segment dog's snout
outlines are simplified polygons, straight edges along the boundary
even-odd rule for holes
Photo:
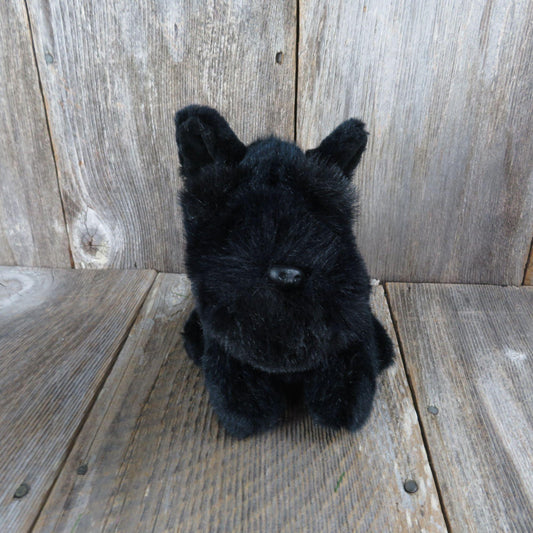
[[[296,286],[300,284],[303,280],[303,273],[300,269],[292,267],[282,266],[273,266],[269,271],[269,276],[272,281],[279,285],[288,287],[292,286]]]

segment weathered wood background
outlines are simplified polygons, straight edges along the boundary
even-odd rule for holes
[[[361,216],[355,230],[372,275],[387,280],[474,282],[504,284],[531,283],[533,266],[526,268],[533,234],[532,122],[533,66],[533,4],[532,0],[464,2],[298,0],[202,2],[198,0],[140,3],[71,0],[8,0],[0,3],[0,199],[0,264],[105,268],[150,268],[170,272],[183,272],[183,239],[177,197],[180,181],[173,131],[172,114],[181,106],[198,101],[219,108],[245,142],[265,133],[277,133],[311,148],[341,120],[353,115],[363,117],[371,134],[369,149],[355,177],[361,193]]]
[[[387,283],[373,288],[372,307],[394,342],[397,361],[380,376],[374,407],[366,426],[356,433],[317,427],[302,407],[292,406],[276,429],[239,441],[226,433],[211,408],[201,371],[185,354],[181,332],[193,303],[187,276],[143,270],[85,270],[0,267],[0,532],[180,531],[323,532],[530,532],[533,519],[533,328],[533,287],[404,283]],[[23,498],[13,497],[23,483],[28,491]],[[406,491],[407,479],[417,484],[416,492]]]
[[[143,301],[155,278],[154,271],[105,271],[41,270],[7,267],[0,267],[0,421],[0,529],[3,533],[28,531],[44,502],[63,464],[71,442],[91,407],[96,393],[105,379]],[[13,488],[23,483],[32,488],[25,498],[23,513],[17,499],[13,498]]]
[[[423,284],[393,284],[387,284],[387,291],[415,401],[421,416],[421,423],[431,455],[432,465],[446,509],[451,532],[490,532],[494,531],[529,532],[533,521],[533,480],[531,465],[533,461],[533,403],[531,395],[533,384],[533,328],[533,287],[497,287],[473,285]],[[428,405],[439,411],[428,411]]]
[[[444,532],[446,527],[402,364],[393,365],[380,380],[380,387],[369,425],[375,430],[355,434],[344,431],[337,432],[316,426],[305,412],[294,409],[277,429],[241,442],[224,433],[208,403],[201,374],[184,353],[180,332],[192,304],[188,281],[183,275],[159,274],[104,385],[35,524],[34,532],[73,531],[178,531],[182,533],[204,531],[266,532],[392,531],[397,532],[419,531]],[[392,336],[396,338],[382,286],[374,288],[373,308]],[[414,494],[407,494],[402,486],[406,478],[416,479],[420,489]],[[32,520],[18,508],[18,525]],[[82,463],[88,466],[86,476],[76,473]]]

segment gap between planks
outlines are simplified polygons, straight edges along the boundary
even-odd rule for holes
[[[405,363],[416,404],[418,399],[420,424],[433,453],[433,467],[436,480],[440,487],[451,529],[477,532],[506,531],[530,531],[533,489],[531,441],[533,433],[533,404],[529,394],[533,380],[533,331],[530,326],[533,315],[533,288],[478,285],[389,283],[388,288],[391,308],[396,316],[399,341],[403,343]],[[439,407],[437,412],[425,412],[424,405]]]
[[[179,276],[160,273],[100,394],[36,525],[36,531],[70,530],[75,526],[81,530],[107,529],[144,530],[172,527],[178,522],[186,530],[207,530],[212,527],[263,529],[276,520],[281,530],[307,525],[309,531],[325,531],[328,525],[342,531],[348,525],[407,532],[407,526],[435,531],[446,530],[416,415],[400,361],[385,373],[369,426],[355,436],[346,432],[334,432],[315,427],[307,418],[290,420],[267,434],[240,441],[229,438],[219,426],[209,406],[199,370],[185,357],[179,332],[191,303],[189,294],[178,314],[172,314],[173,291],[181,294]],[[394,334],[382,288],[376,288],[374,299],[377,311],[390,333]],[[402,489],[406,477],[419,480],[419,493],[410,496]],[[83,476],[76,475],[76,467],[83,462],[89,463],[89,472]]]
[[[6,530],[27,530],[32,524],[64,463],[75,436],[93,405],[95,395],[105,381],[108,370],[115,360],[126,333],[137,316],[141,304],[154,280],[155,272],[145,271],[132,272],[60,269],[41,269],[17,267],[0,267],[0,328],[2,332],[0,386],[4,392],[0,402],[2,456],[0,462],[0,518]],[[24,499],[14,501],[13,492],[22,481],[32,488]]]
[[[120,342],[113,360],[107,369],[105,374],[98,385],[90,402],[79,424],[71,438],[64,457],[58,469],[55,477],[44,497],[42,505],[31,526],[29,531],[33,531],[38,521],[43,508],[44,508],[71,453],[81,432],[87,421],[91,413],[95,403],[105,385],[126,342],[133,327],[137,320],[146,300],[148,297],[157,278],[157,275],[154,270],[154,275],[149,285],[141,299],[137,309],[137,313],[132,317],[130,322],[124,331],[123,336]]]
[[[409,388],[412,403],[416,411],[419,425],[426,453],[439,500],[440,505],[447,530],[452,532],[447,509],[444,501],[442,492],[436,472],[431,450],[429,445],[426,431],[421,414],[421,408],[417,401],[411,376],[408,370],[405,358],[405,348],[399,330],[397,316],[392,307],[389,289],[389,282],[383,283],[385,297],[397,340],[400,357],[396,364],[402,364]]]
[[[35,46],[34,34],[28,9],[27,0],[24,0],[24,5],[28,28],[29,29],[34,66],[36,70],[38,80],[39,90],[41,97],[45,119],[48,137],[54,163],[57,187],[61,208],[62,209],[63,223],[65,228],[70,265],[72,269],[76,268],[72,252],[70,232],[68,227],[62,190],[60,183],[57,155],[52,136],[50,123],[49,112],[44,93],[41,76]]]
[[[522,285],[528,286],[533,285],[533,236],[531,244],[528,258],[525,265],[524,274]]]
[[[295,59],[294,63],[295,67],[294,96],[294,113],[293,118],[294,122],[293,127],[293,139],[294,143],[298,143],[297,130],[298,106],[298,86],[299,64],[300,31],[300,0],[295,0],[295,8],[296,12],[295,29],[296,34],[295,37]]]

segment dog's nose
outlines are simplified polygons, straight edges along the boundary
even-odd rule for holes
[[[303,280],[303,272],[299,269],[293,267],[281,266],[273,266],[269,271],[269,276],[272,281],[281,286],[287,286],[285,287],[295,286],[299,285]]]

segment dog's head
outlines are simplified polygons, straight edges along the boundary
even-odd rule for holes
[[[341,124],[316,148],[304,153],[294,144],[270,137],[245,146],[216,111],[206,107],[188,106],[176,114],[176,136],[184,181],[181,197],[187,243],[186,263],[203,326],[208,336],[215,339],[234,357],[269,372],[301,371],[316,367],[328,356],[363,338],[371,326],[368,309],[369,281],[365,266],[357,250],[352,230],[355,206],[355,192],[349,180],[366,146],[367,136],[362,122],[352,119]]]

